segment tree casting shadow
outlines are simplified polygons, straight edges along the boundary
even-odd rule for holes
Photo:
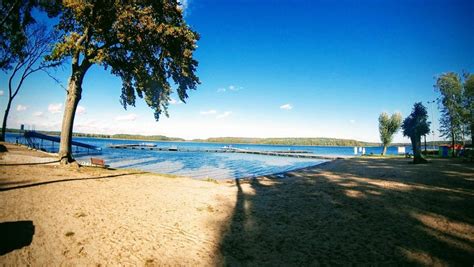
[[[33,239],[35,232],[35,227],[32,221],[22,221],[6,222],[0,223],[0,234],[1,238],[0,247],[0,255],[4,255],[14,250],[30,245]]]
[[[222,238],[219,249],[225,265],[301,265],[380,264],[444,264],[467,265],[474,263],[474,239],[466,235],[474,225],[474,182],[459,176],[454,178],[440,171],[435,178],[427,168],[433,168],[438,162],[428,165],[412,165],[408,167],[405,160],[388,163],[384,160],[375,161],[359,159],[337,162],[322,167],[310,168],[289,173],[285,179],[267,175],[265,179],[251,179],[245,187],[242,181],[236,180],[237,198],[233,216],[228,229]],[[439,167],[444,170],[454,170],[462,174],[473,169],[447,165]],[[456,231],[464,225],[468,225],[468,230]],[[332,168],[338,164],[340,168]]]
[[[42,162],[28,163],[14,163],[0,164],[0,166],[21,166],[38,165],[45,165],[54,163],[58,163],[61,161],[57,160],[53,160],[55,161]]]
[[[45,185],[50,184],[68,182],[88,180],[95,180],[108,179],[125,176],[131,175],[144,174],[148,172],[134,172],[132,173],[125,173],[117,174],[102,176],[91,177],[77,178],[73,178],[54,180],[38,182],[34,183],[29,183],[32,181],[24,181],[25,184],[20,184],[24,182],[7,181],[3,183],[0,183],[0,191],[8,191],[18,189],[33,187]],[[3,187],[3,186],[8,185],[12,185],[14,184],[19,184],[21,185],[7,187]]]
[[[8,152],[8,150],[5,145],[1,144],[0,145],[0,153],[3,152]]]

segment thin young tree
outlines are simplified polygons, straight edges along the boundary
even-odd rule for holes
[[[46,25],[36,24],[29,27],[27,31],[27,42],[24,48],[23,55],[17,58],[8,80],[8,99],[4,115],[0,140],[5,142],[5,135],[7,126],[7,122],[12,103],[22,87],[25,80],[33,74],[39,71],[44,71],[49,75],[47,69],[58,66],[61,63],[57,61],[45,61],[44,57],[50,53],[52,48],[52,45],[55,41],[55,34],[47,30]]]
[[[460,76],[454,72],[451,72],[440,75],[437,79],[435,87],[441,94],[441,98],[438,100],[441,108],[440,129],[441,136],[450,138],[453,148],[454,148],[456,141],[462,136],[462,124],[463,120],[462,109],[462,84]],[[452,151],[452,156],[455,157],[455,148]]]
[[[415,164],[422,163],[428,162],[422,157],[421,152],[421,136],[428,134],[430,131],[430,122],[427,121],[428,117],[426,109],[420,101],[414,104],[413,109],[411,113],[402,123],[403,135],[409,137],[411,141]]]
[[[92,65],[97,64],[102,66],[106,69],[110,68],[111,73],[122,79],[121,103],[125,109],[130,105],[135,106],[136,95],[144,100],[153,109],[156,121],[163,112],[168,117],[167,109],[172,89],[170,82],[175,82],[180,100],[184,102],[188,96],[187,91],[191,89],[196,89],[199,80],[195,73],[198,62],[193,59],[193,53],[196,48],[196,43],[199,37],[186,23],[183,18],[183,11],[176,0],[99,1],[85,0],[71,0],[62,2],[58,28],[63,34],[63,39],[57,43],[50,57],[54,60],[65,58],[71,58],[71,75],[69,79],[62,126],[59,156],[62,164],[74,162],[71,151],[71,141],[75,112],[82,95],[82,85],[85,75]]]
[[[387,151],[387,148],[391,143],[393,139],[393,135],[400,129],[402,122],[402,118],[400,113],[395,113],[390,116],[386,113],[384,112],[380,114],[379,119],[379,128],[380,138],[382,142],[383,146],[382,155],[385,155]]]

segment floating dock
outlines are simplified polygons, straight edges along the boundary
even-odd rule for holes
[[[344,156],[318,155],[312,153],[312,152],[300,150],[276,151],[252,150],[227,147],[220,149],[186,149],[178,148],[174,146],[170,147],[157,147],[156,145],[142,144],[120,144],[118,145],[109,145],[108,148],[117,149],[149,150],[156,151],[184,152],[198,152],[221,153],[238,153],[249,154],[264,155],[284,157],[308,158],[315,159],[327,159],[332,160],[342,158],[347,158]]]

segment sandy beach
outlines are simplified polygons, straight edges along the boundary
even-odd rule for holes
[[[287,173],[283,177],[269,176],[249,180],[216,182],[154,174],[133,170],[111,170],[89,167],[61,167],[51,155],[2,142],[0,156],[0,234],[2,238],[0,252],[0,264],[15,265],[160,265],[212,266],[231,265],[290,265],[381,264],[462,265],[471,266],[474,262],[474,163],[459,160],[437,159],[426,165],[413,165],[405,158],[375,158],[363,157],[337,160],[318,166]]]

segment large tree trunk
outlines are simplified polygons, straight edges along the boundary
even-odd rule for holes
[[[382,156],[385,156],[387,151],[387,145],[384,144],[383,147]]]
[[[65,107],[63,117],[61,134],[60,139],[60,143],[59,158],[62,165],[74,162],[72,155],[72,149],[71,145],[73,129],[75,113],[79,102],[81,98],[82,90],[82,83],[85,71],[81,70],[76,70],[75,71],[73,67],[73,72],[69,80],[67,94],[67,98],[65,103]]]
[[[419,137],[411,138],[412,146],[414,157],[414,164],[424,163],[428,162],[422,157],[421,152],[421,136],[417,136]]]
[[[473,145],[474,147],[474,122],[471,122],[470,128],[471,132],[471,145]]]
[[[13,99],[9,98],[9,101],[8,101],[3,120],[1,136],[0,137],[0,141],[5,141],[5,136],[6,132],[7,122],[8,117],[11,106],[11,104]]]
[[[455,157],[455,146],[454,148],[455,144],[455,137],[454,130],[451,131],[452,135],[452,157]]]

